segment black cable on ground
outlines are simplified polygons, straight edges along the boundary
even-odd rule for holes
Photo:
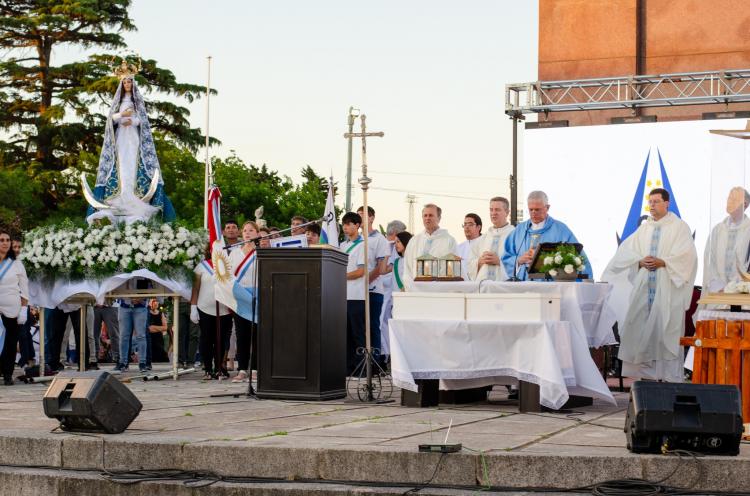
[[[403,493],[403,495],[412,494],[416,493],[429,486],[435,478],[438,472],[442,462],[446,454],[447,453],[442,453],[431,476],[428,480],[418,487],[413,488],[408,490]]]

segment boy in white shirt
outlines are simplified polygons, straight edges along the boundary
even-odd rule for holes
[[[365,346],[365,298],[364,275],[365,265],[362,238],[359,232],[362,221],[360,216],[353,212],[347,212],[342,219],[342,226],[346,239],[341,245],[341,250],[348,254],[347,277],[347,372],[349,376],[354,371],[359,361],[356,354],[357,349]]]

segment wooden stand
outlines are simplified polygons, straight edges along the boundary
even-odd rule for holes
[[[122,298],[142,298],[169,297],[173,298],[173,342],[172,365],[172,376],[174,380],[178,380],[179,320],[179,305],[180,295],[176,293],[151,289],[139,290],[115,290],[106,294],[106,299],[110,302],[115,299]],[[81,349],[77,350],[79,358],[79,372],[86,371],[85,354],[88,338],[86,328],[86,316],[87,306],[97,303],[91,294],[76,294],[66,300],[65,303],[81,304],[80,314],[79,341]],[[42,378],[45,373],[44,344],[45,334],[47,330],[44,315],[44,308],[40,308],[40,347],[39,374]],[[147,334],[147,339],[151,338]]]
[[[733,384],[738,386],[741,392],[743,421],[747,424],[750,420],[750,320],[733,321],[719,320],[705,320],[696,322],[696,331],[694,337],[682,337],[679,344],[694,346],[694,360],[692,382],[699,384]]]

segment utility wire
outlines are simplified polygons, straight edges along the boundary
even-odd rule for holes
[[[395,192],[408,193],[426,196],[434,196],[454,198],[463,199],[485,201],[489,200],[489,195],[486,197],[473,197],[456,195],[444,193],[432,192],[423,192],[403,189],[389,188],[370,186],[370,189]]]
[[[369,169],[371,173],[372,172],[381,174],[400,175],[416,176],[435,177],[450,178],[463,179],[495,180],[502,181],[508,178],[493,177],[489,176],[476,176],[454,175],[439,174],[421,173],[404,172]]]

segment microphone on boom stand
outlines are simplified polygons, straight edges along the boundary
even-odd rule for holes
[[[223,249],[229,251],[234,248],[238,247],[251,242],[258,242],[264,239],[272,238],[278,234],[295,229],[303,228],[309,225],[319,223],[329,222],[333,220],[333,213],[329,212],[328,214],[318,219],[307,222],[308,223],[300,224],[299,226],[291,227],[281,230],[273,234],[269,234],[262,236],[258,236],[254,238],[237,242],[230,245],[226,245]]]

